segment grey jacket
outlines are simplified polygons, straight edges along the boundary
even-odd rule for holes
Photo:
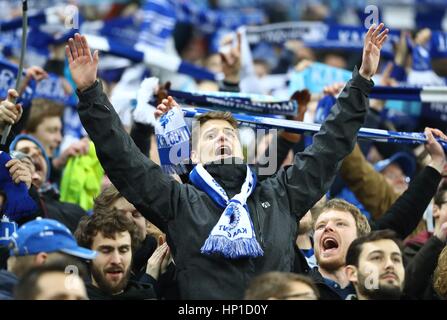
[[[142,154],[122,127],[119,118],[98,82],[84,92],[78,92],[79,100],[78,110],[82,124],[95,144],[98,157],[108,176],[117,189],[150,221],[166,232],[178,271],[179,288],[182,299],[242,299],[246,288],[252,277],[268,271],[292,271],[295,256],[294,245],[297,234],[297,221],[328,191],[343,158],[351,152],[354,146],[359,128],[363,124],[368,103],[368,95],[374,83],[360,76],[355,69],[352,79],[344,89],[319,133],[314,136],[314,143],[305,150],[295,156],[294,164],[278,171],[275,175],[258,182],[256,189],[247,201],[257,239],[264,251],[264,256],[257,258],[247,258],[231,260],[218,256],[207,256],[200,253],[201,247],[222,214],[222,209],[204,192],[189,184],[181,184],[163,173],[160,167]],[[209,164],[204,167],[220,184],[230,197],[239,192],[245,178],[246,167],[242,165],[223,165]]]

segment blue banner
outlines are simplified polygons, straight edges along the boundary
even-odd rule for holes
[[[303,133],[309,133],[313,134],[319,132],[321,128],[321,124],[308,123],[297,121],[242,114],[233,114],[236,121],[252,125],[258,128],[273,129],[284,129],[285,131],[302,134]],[[412,144],[422,144],[427,142],[427,139],[424,133],[416,132],[398,132],[378,129],[364,128],[360,128],[357,137],[374,141],[391,143]],[[185,117],[197,117],[212,110],[201,108],[182,107],[183,112]],[[436,139],[443,147],[445,151],[447,148],[447,141],[437,138]]]
[[[59,76],[53,74],[49,74],[48,78],[39,81],[36,85],[35,91],[34,98],[39,98],[46,99],[58,102],[64,105],[69,103],[70,96],[65,92],[64,87],[62,80]]]
[[[128,17],[121,17],[104,21],[100,29],[97,33],[100,35],[110,38],[112,38],[116,41],[121,43],[127,46],[132,47],[137,43],[140,35],[140,23],[135,17],[132,16]]]
[[[142,6],[143,20],[140,29],[139,43],[143,43],[160,49],[164,49],[167,41],[171,35],[176,23],[175,6],[175,2],[172,0],[146,0]]]
[[[15,88],[18,69],[18,66],[6,60],[0,60],[0,100],[6,99],[7,95],[8,89],[13,89]],[[22,95],[17,102],[22,103],[24,107],[29,106],[33,97],[35,86],[35,81],[30,81],[24,91]],[[25,73],[24,71],[22,78],[23,81]]]
[[[217,110],[227,110],[233,112],[246,112],[281,115],[296,115],[298,108],[297,101],[293,100],[287,101],[275,101],[272,96],[269,102],[269,97],[264,97],[257,95],[250,96],[245,94],[229,93],[224,92],[208,93],[201,93],[199,92],[193,93],[173,90],[169,90],[168,94],[172,96],[180,103],[219,109]]]
[[[447,32],[437,31],[432,31],[431,46],[430,54],[432,58],[447,58]]]
[[[308,89],[312,93],[318,93],[322,92],[325,86],[331,85],[337,82],[346,82],[350,80],[352,76],[351,72],[343,69],[332,67],[322,63],[313,63],[308,67],[300,72],[293,72],[290,77],[289,92],[291,94],[298,90]]]
[[[305,46],[317,49],[338,49],[354,51],[362,51],[364,38],[367,31],[364,27],[327,24],[320,22],[285,22],[259,26],[251,26],[247,27],[247,38],[250,44],[256,44],[260,42],[266,42],[279,45],[283,45],[287,40],[300,40],[304,42]],[[390,30],[388,35],[389,39],[383,46],[382,51],[382,56],[394,57],[392,44],[399,41],[400,34],[400,30]]]
[[[188,1],[184,1],[177,4],[176,11],[177,21],[190,23],[199,27],[201,31],[211,33],[217,32],[221,29],[236,30],[238,27],[246,25],[258,25],[266,22],[266,16],[263,11],[259,9],[251,8],[248,10],[241,9],[237,10],[216,10],[200,7]]]

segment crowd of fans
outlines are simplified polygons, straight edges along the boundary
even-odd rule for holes
[[[0,20],[0,135],[8,134],[6,128],[12,126],[5,144],[0,146],[0,199],[2,214],[0,233],[0,299],[39,300],[69,299],[74,300],[282,299],[315,300],[447,299],[447,164],[441,139],[447,141],[447,123],[439,103],[430,105],[402,97],[369,99],[374,86],[393,88],[443,86],[447,97],[445,58],[431,55],[434,33],[440,31],[447,5],[414,1],[413,8],[425,7],[437,12],[436,19],[425,19],[419,11],[412,27],[396,31],[379,21],[365,29],[363,1],[292,1],[175,1],[130,0],[126,1],[29,1],[30,27],[23,80],[16,91],[10,69],[16,72],[20,55],[21,28],[1,30],[22,18],[21,1],[0,1],[4,19]],[[165,28],[174,20],[161,53],[218,76],[210,80],[180,68],[174,71],[167,65],[133,60],[126,51],[97,48],[95,38],[87,36],[98,22],[125,48],[138,43],[138,48],[153,48],[153,43],[144,43],[142,33],[160,26],[161,16],[149,14],[154,6],[172,6],[172,11],[185,4],[221,20],[236,15],[241,23],[250,15],[262,17],[252,25],[262,25],[290,21],[318,21],[335,28],[348,16],[363,33],[361,49],[310,45],[300,38],[277,43],[248,43],[246,31],[203,27],[200,21],[187,21],[160,9],[157,13],[166,15]],[[248,94],[295,102],[297,106],[296,114],[274,118],[321,124],[321,130],[313,136],[284,130],[271,130],[260,139],[248,123],[239,123],[228,110],[214,110],[198,117],[199,128],[186,121],[192,138],[190,159],[184,172],[164,173],[160,141],[160,120],[187,104],[175,96],[175,90],[213,95],[219,91],[236,98]],[[403,144],[356,139],[360,127],[394,131],[425,132],[426,140],[421,144]],[[263,158],[277,164],[269,175],[259,174]],[[68,21],[80,25],[67,27],[67,5],[79,9]],[[56,21],[39,22],[38,15],[50,11]],[[133,23],[145,25],[136,37]],[[134,20],[130,26],[119,24],[130,17]],[[149,87],[140,84],[151,75]],[[329,75],[337,69],[343,78]],[[385,54],[385,44],[391,48],[391,54]]]

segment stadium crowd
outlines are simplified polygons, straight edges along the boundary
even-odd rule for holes
[[[413,11],[411,18],[396,9],[396,1],[196,0],[107,0],[29,1],[25,12],[20,1],[0,0],[0,133],[2,142],[0,148],[0,300],[202,300],[213,299],[242,300],[287,299],[310,300],[447,300],[447,165],[445,156],[447,121],[447,5],[442,1],[415,0],[400,7]],[[25,66],[16,84],[22,58]],[[28,26],[21,25],[26,11]]]

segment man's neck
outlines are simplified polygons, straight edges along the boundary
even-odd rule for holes
[[[356,287],[356,295],[358,300],[370,300],[369,298],[361,294],[357,289]]]
[[[91,281],[92,279],[91,283],[94,287],[102,291],[98,284],[97,283],[93,276],[91,276]],[[108,293],[113,296],[116,295],[120,294],[124,292],[124,289],[116,293]]]
[[[334,281],[339,284],[342,289],[346,288],[349,284],[350,283],[344,271],[344,267],[341,267],[336,270],[332,271],[325,270],[320,266],[318,269],[320,273],[323,277],[331,280]]]
[[[435,219],[434,224],[433,232],[435,235],[438,231],[439,233],[439,230],[441,226],[439,223],[439,218],[437,219]]]
[[[310,237],[307,233],[298,235],[296,240],[296,244],[298,248],[303,250],[307,250],[312,248],[312,243]]]

